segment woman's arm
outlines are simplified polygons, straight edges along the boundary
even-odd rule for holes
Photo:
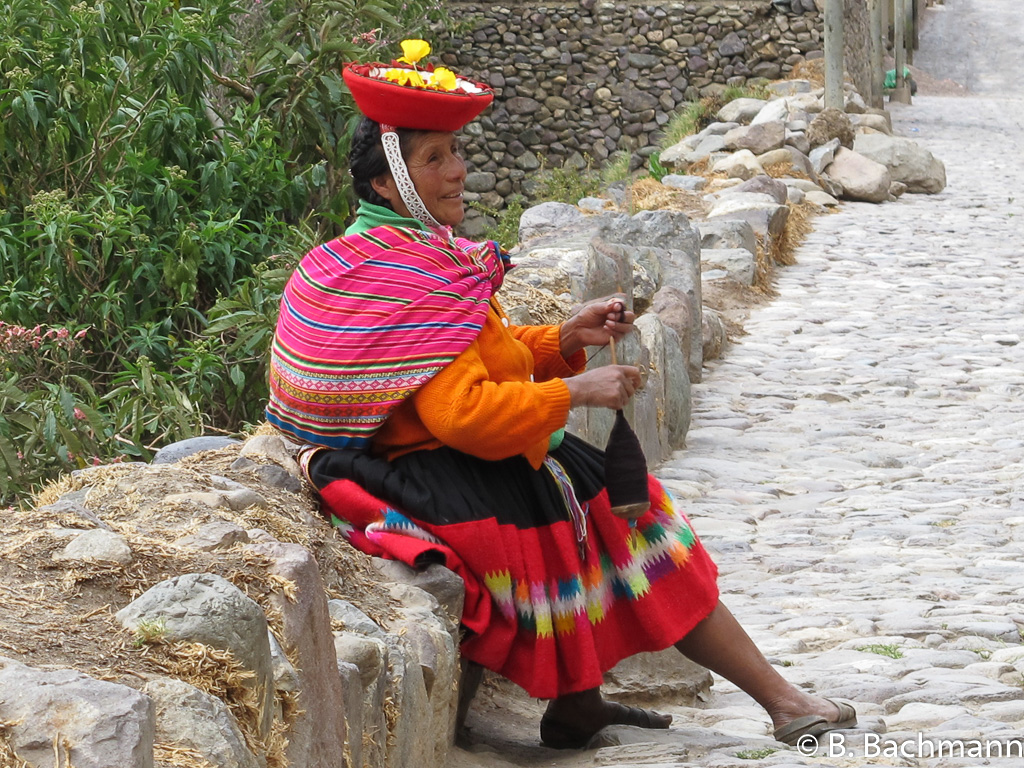
[[[413,400],[418,416],[431,434],[443,443],[463,452],[490,460],[497,460],[523,454],[537,466],[543,460],[550,434],[564,426],[572,400],[569,388],[563,380],[558,378],[543,382],[519,381],[493,381],[480,353],[479,341],[475,341],[458,358],[437,374],[414,394]]]
[[[571,406],[590,406],[617,409],[624,407],[640,384],[639,370],[632,366],[614,365],[604,366],[567,379],[556,378],[545,382],[519,381],[490,381],[488,370],[480,356],[479,342],[475,341],[467,350],[416,392],[412,401],[425,428],[439,441],[458,450],[489,460],[498,460],[522,454],[536,467],[540,465],[546,453],[550,434],[565,425]]]

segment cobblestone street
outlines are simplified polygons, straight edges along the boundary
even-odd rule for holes
[[[1022,271],[1024,199],[1015,196],[1023,168],[1019,151],[1019,101],[922,98],[894,115],[900,134],[915,136],[947,164],[948,188],[937,196],[909,196],[883,207],[847,203],[836,216],[819,217],[794,266],[781,272],[778,299],[751,315],[747,335],[713,366],[700,387],[688,446],[661,474],[690,511],[705,542],[717,551],[726,601],[765,652],[785,665],[787,678],[861,702],[862,724],[888,732],[884,740],[902,743],[918,737],[1022,739],[1024,651],[1020,632],[1024,625],[1024,443],[1020,429],[1024,413],[1024,275]],[[720,704],[736,706],[726,719],[743,719],[746,704],[719,683]],[[709,725],[728,713],[707,711],[701,717]],[[982,761],[942,761],[935,765],[982,765]]]
[[[843,203],[838,213],[818,217],[793,266],[780,269],[775,300],[752,311],[743,336],[705,370],[704,382],[694,386],[694,414],[686,448],[659,470],[720,566],[723,600],[788,680],[857,703],[862,728],[801,751],[773,742],[767,716],[750,698],[719,678],[704,708],[673,708],[674,728],[654,745],[613,748],[534,764],[644,766],[928,766],[1024,765],[1024,396],[1024,126],[1024,69],[1006,40],[1023,38],[1024,21],[1012,1],[947,0],[927,18],[918,63],[936,77],[961,77],[976,93],[963,97],[917,95],[912,106],[891,105],[896,134],[916,139],[946,164],[947,188],[939,195],[908,195],[886,205]]]

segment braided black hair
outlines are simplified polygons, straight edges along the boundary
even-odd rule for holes
[[[374,178],[391,173],[383,148],[379,123],[363,116],[358,124],[353,135],[349,157],[350,171],[353,181],[353,188],[358,197],[372,204],[392,208],[391,203],[376,192],[371,184]],[[410,149],[424,132],[399,128],[397,131],[403,156],[407,156]]]

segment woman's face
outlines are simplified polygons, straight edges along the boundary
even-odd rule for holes
[[[415,137],[404,157],[409,174],[420,197],[427,209],[439,223],[454,227],[461,223],[464,217],[463,197],[466,169],[458,138],[454,133],[442,132],[428,132]],[[374,180],[373,185],[377,192],[390,201],[397,214],[411,216],[401,197],[392,176],[388,174]]]

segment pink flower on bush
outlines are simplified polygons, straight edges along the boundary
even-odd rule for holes
[[[74,410],[74,418],[77,420],[86,420],[87,416],[80,408],[76,407]]]
[[[21,353],[30,350],[38,350],[45,345],[54,346],[70,350],[77,346],[77,341],[83,338],[89,329],[83,329],[73,335],[66,327],[55,328],[38,325],[31,329],[17,325],[0,321],[0,352],[11,354]]]
[[[376,28],[367,32],[360,33],[352,38],[352,43],[355,44],[363,43],[370,44],[375,44],[377,41],[377,35],[381,30],[381,28]]]

